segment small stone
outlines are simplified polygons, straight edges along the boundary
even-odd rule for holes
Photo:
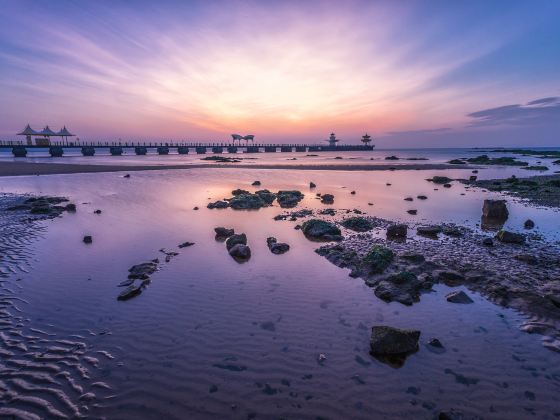
[[[529,219],[525,221],[524,226],[527,229],[533,229],[535,226],[535,222],[530,219]]]
[[[482,240],[482,244],[485,246],[492,247],[494,244],[492,238],[485,238]]]
[[[404,201],[413,201],[413,198],[411,197],[408,197],[404,198]]]
[[[188,242],[188,241],[178,245],[179,248],[183,248],[192,246],[196,243],[190,242]]]
[[[253,186],[260,186],[261,184],[261,182],[257,180],[253,182],[252,185]]]
[[[125,178],[130,178],[130,174],[126,174],[122,177]]]
[[[504,243],[519,244],[523,244],[525,241],[525,236],[522,234],[512,232],[504,230],[500,230],[496,235],[496,238],[500,241]]]
[[[428,197],[424,195],[418,195],[417,198],[421,200],[426,200]]]
[[[461,291],[455,291],[446,295],[446,299],[448,302],[460,304],[468,304],[473,303],[473,301],[465,292]]]
[[[321,203],[326,204],[333,204],[334,202],[334,195],[330,194],[325,194],[321,195]]]
[[[440,341],[439,339],[435,338],[431,338],[428,343],[428,345],[429,345],[436,348],[443,349],[444,347]]]
[[[407,210],[407,213],[411,215],[415,215],[417,214],[417,210],[415,209],[409,209],[411,210]]]
[[[390,239],[405,239],[407,236],[407,225],[403,224],[394,224],[387,227],[387,238]]]
[[[196,211],[197,210],[199,210],[199,208],[200,207],[196,206],[192,209]]]
[[[72,203],[70,203],[65,206],[66,211],[73,212],[77,211],[76,210],[76,205]]]
[[[316,184],[314,182],[310,182],[309,185],[310,188],[316,188]]]
[[[88,235],[87,235],[83,237],[83,242],[87,244],[91,244],[92,242],[92,236]]]

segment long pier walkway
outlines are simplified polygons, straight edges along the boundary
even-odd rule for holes
[[[0,141],[0,149],[10,148],[14,157],[26,157],[28,150],[39,149],[47,149],[51,157],[60,157],[64,155],[64,150],[80,149],[83,156],[94,156],[97,149],[108,149],[111,155],[119,156],[126,152],[133,152],[137,155],[145,155],[150,152],[162,155],[169,155],[170,151],[185,155],[190,153],[201,154],[211,153],[218,154],[226,152],[231,154],[240,153],[252,153],[301,152],[348,151],[369,151],[375,148],[370,145],[344,145],[330,146],[319,144],[256,144],[236,145],[229,143],[198,143],[176,142],[78,142],[67,141],[53,142],[47,145],[26,144],[25,141]]]

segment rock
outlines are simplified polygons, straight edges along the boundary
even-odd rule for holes
[[[525,236],[522,234],[512,232],[504,230],[500,230],[496,235],[496,237],[500,242],[514,244],[523,244],[525,241]]]
[[[509,214],[505,200],[494,200],[486,199],[484,201],[482,213],[484,219],[491,219],[503,221],[507,220]]]
[[[451,188],[452,186],[451,184],[447,183],[442,185],[444,186],[442,187],[447,188]]]
[[[443,349],[444,347],[440,341],[439,339],[435,338],[431,338],[427,344],[435,348]]]
[[[325,215],[334,216],[336,215],[336,210],[332,208],[326,208],[328,209],[324,209],[319,212],[321,215]]]
[[[91,244],[92,242],[92,236],[88,235],[87,235],[83,237],[83,242],[87,244]]]
[[[444,176],[435,176],[428,180],[436,184],[448,184],[448,183],[453,180],[449,178]]]
[[[415,215],[417,214],[417,210],[415,209],[409,209],[411,210],[407,210],[407,213],[411,215]]]
[[[492,238],[485,238],[482,240],[482,244],[485,246],[489,246],[490,247],[494,245]]]
[[[388,226],[386,235],[388,239],[405,239],[407,236],[407,225],[405,224],[395,224]]]
[[[443,229],[439,226],[419,226],[417,229],[417,234],[421,235],[422,236],[433,237],[437,237],[438,235],[442,230]]]
[[[157,267],[157,263],[153,261],[149,262],[135,265],[129,268],[129,272],[128,279],[148,279],[150,275],[156,271]]]
[[[238,261],[247,261],[251,256],[251,252],[250,248],[246,245],[241,243],[237,243],[230,248],[228,250],[229,254],[235,259]]]
[[[317,219],[309,219],[302,224],[302,231],[307,238],[315,240],[331,241],[332,240],[341,240],[342,238],[340,229],[332,223],[323,220]]]
[[[261,182],[257,180],[255,181],[250,185],[255,186],[260,186],[261,184]]]
[[[190,242],[188,242],[188,241],[178,245],[179,248],[183,248],[192,246],[196,243]]]
[[[226,247],[228,251],[236,245],[239,244],[247,245],[247,238],[246,236],[243,232],[242,234],[234,234],[229,237],[226,241]]]
[[[389,156],[385,157],[385,160],[398,160],[400,159],[396,156],[392,155],[393,156]]]
[[[351,191],[350,194],[355,195],[356,193],[356,191]]]
[[[99,209],[96,209],[94,212],[94,214],[100,214],[103,212]]]
[[[310,188],[316,188],[316,184],[314,182],[310,182],[309,185]]]
[[[413,198],[411,197],[408,197],[404,198],[404,201],[413,201]]]
[[[330,194],[323,194],[321,197],[321,203],[326,204],[333,204],[334,202],[334,195]]]
[[[215,230],[216,238],[221,238],[225,239],[230,237],[231,236],[235,234],[234,229],[230,229],[223,227],[217,227],[213,229]]]
[[[196,206],[192,209],[196,211],[197,210],[199,210],[199,208],[200,207]]]
[[[226,201],[222,200],[218,200],[218,201],[211,203],[210,202],[207,206],[208,209],[221,209],[229,207],[229,203]]]
[[[250,195],[250,192],[246,190],[241,189],[237,189],[235,190],[234,190],[230,193],[234,196],[236,196],[244,194],[246,195]]]
[[[418,341],[420,337],[420,331],[414,330],[407,330],[386,326],[373,326],[370,344],[371,348],[371,353],[375,355],[394,355],[408,353],[416,351],[418,347]]]
[[[133,284],[129,286],[120,293],[119,294],[117,298],[119,300],[127,300],[140,294],[143,286],[144,286],[144,282],[141,283]]]
[[[72,203],[70,203],[65,206],[66,211],[73,212],[77,211],[76,210],[76,205]]]
[[[130,174],[126,174],[122,177],[125,178],[130,178]]]
[[[363,217],[359,217],[351,217],[343,220],[341,224],[346,228],[358,232],[364,232],[372,230],[374,226],[369,220]]]
[[[267,206],[267,203],[257,194],[244,193],[240,193],[229,200],[229,206],[234,209],[237,210],[258,209]]]
[[[370,274],[380,274],[384,272],[387,267],[391,264],[394,259],[394,254],[392,250],[388,248],[384,247],[380,245],[374,245],[366,255],[362,259],[362,264],[367,270]]]
[[[535,227],[535,223],[531,219],[527,219],[524,224],[524,227],[527,229],[533,229]]]
[[[453,226],[443,226],[442,231],[444,235],[452,237],[461,237],[463,236],[463,232],[460,228]]]
[[[421,288],[421,284],[416,275],[408,271],[401,271],[400,273],[394,274],[379,282],[374,292],[377,297],[387,302],[396,301],[405,305],[411,305],[419,299],[419,292]]]
[[[262,190],[259,190],[254,193],[267,205],[267,206],[272,204],[273,202],[276,198],[276,194],[273,193],[266,189]]]
[[[530,265],[536,265],[538,264],[538,260],[534,255],[528,254],[519,254],[514,256],[515,259]]]
[[[267,245],[270,250],[273,254],[282,254],[286,252],[290,249],[289,245],[285,243],[281,243],[277,242],[277,239],[273,237],[268,237],[267,240]]]
[[[459,159],[454,159],[449,161],[446,163],[457,165],[463,165],[467,163],[463,160]]]
[[[428,197],[424,195],[418,195],[417,198],[421,200],[426,200]]]
[[[277,192],[277,200],[281,208],[289,208],[294,207],[305,197],[300,191],[294,190],[282,190]]]
[[[473,303],[473,301],[465,292],[461,291],[455,291],[446,295],[446,299],[448,302],[460,304],[468,304]]]
[[[477,176],[473,175],[469,177],[469,181],[473,182],[477,180]]]

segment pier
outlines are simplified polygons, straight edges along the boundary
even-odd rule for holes
[[[227,154],[248,153],[323,152],[366,151],[374,150],[374,146],[366,144],[355,145],[293,144],[261,144],[233,145],[229,143],[203,143],[169,142],[96,142],[57,141],[46,144],[30,144],[23,141],[0,141],[0,149],[11,149],[13,157],[26,157],[30,150],[46,150],[51,157],[62,157],[66,152],[79,150],[83,156],[94,156],[101,150],[114,156],[133,155],[205,154],[209,153],[216,154],[229,153]]]

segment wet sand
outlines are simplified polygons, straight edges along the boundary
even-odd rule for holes
[[[397,170],[432,170],[455,169],[470,169],[472,166],[464,165],[432,164],[401,164],[397,165],[383,164],[345,164],[333,165],[325,164],[311,165],[305,164],[299,165],[265,164],[246,165],[230,164],[202,164],[180,165],[138,165],[134,166],[114,165],[59,164],[55,163],[13,162],[0,162],[0,176],[48,175],[59,174],[93,173],[106,172],[162,170],[177,169],[195,169],[206,168],[219,169],[224,168],[257,169],[324,170],[351,171],[374,171]]]

